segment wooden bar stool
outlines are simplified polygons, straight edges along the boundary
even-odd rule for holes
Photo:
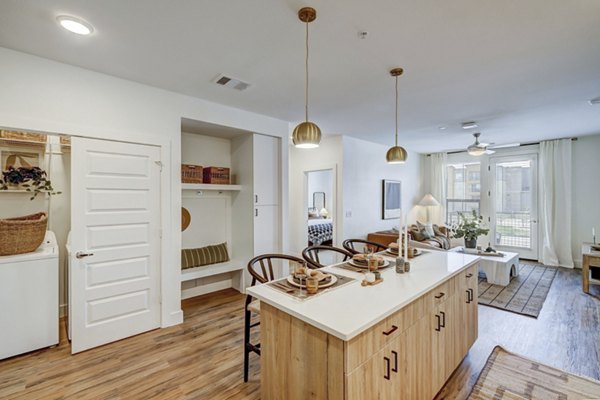
[[[367,240],[361,239],[345,239],[342,244],[345,250],[353,254],[363,253],[363,247],[367,247],[374,252],[378,252],[386,250],[387,246],[379,243]]]
[[[256,257],[249,261],[247,267],[248,271],[252,277],[252,281],[251,286],[268,282],[275,279],[274,272],[273,263],[285,261],[305,264],[304,260],[300,258],[283,254],[264,254]],[[260,343],[251,344],[250,337],[251,329],[260,325],[260,321],[253,323],[251,322],[252,314],[260,315],[260,301],[247,294],[245,304],[244,342],[244,382],[248,382],[249,362],[249,356],[252,351],[260,356]]]
[[[326,266],[326,264],[322,264],[320,260],[320,254],[324,252],[332,253],[343,256],[343,261],[347,261],[347,260],[352,258],[352,254],[349,252],[343,249],[331,246],[317,245],[313,245],[315,246],[310,246],[304,249],[302,253],[303,258],[305,259],[309,268],[316,269],[321,268]]]

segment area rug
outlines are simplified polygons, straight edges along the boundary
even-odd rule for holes
[[[537,318],[540,313],[557,271],[557,267],[550,267],[538,264],[519,264],[519,275],[511,279],[509,285],[505,286],[496,285],[487,283],[486,278],[480,275],[478,287],[479,303],[480,304]]]
[[[490,356],[468,398],[469,400],[498,399],[564,400],[587,399],[600,399],[600,382],[592,379],[578,376],[527,359],[507,351],[497,345]]]

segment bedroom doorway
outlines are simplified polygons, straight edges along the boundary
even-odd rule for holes
[[[305,204],[307,228],[306,246],[317,245],[321,245],[334,246],[336,242],[336,198],[335,194],[336,180],[335,167],[305,171]],[[332,263],[337,260],[321,260],[328,263]]]

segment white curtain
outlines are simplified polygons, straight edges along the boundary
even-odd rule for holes
[[[540,192],[541,200],[540,221],[542,225],[542,235],[543,243],[541,251],[541,260],[544,264],[574,268],[571,247],[571,194],[572,148],[571,139],[561,139],[559,140],[544,141],[540,143]]]
[[[436,207],[430,207],[430,215],[432,223],[441,224],[445,224],[446,220],[446,173],[447,153],[436,153],[430,155],[429,193],[431,193],[434,198],[439,201],[440,206]]]

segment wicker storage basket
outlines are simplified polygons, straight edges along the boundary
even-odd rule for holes
[[[26,253],[35,251],[42,243],[45,236],[47,225],[47,215],[45,211],[21,217],[5,219],[0,219],[0,256],[12,255]]]

